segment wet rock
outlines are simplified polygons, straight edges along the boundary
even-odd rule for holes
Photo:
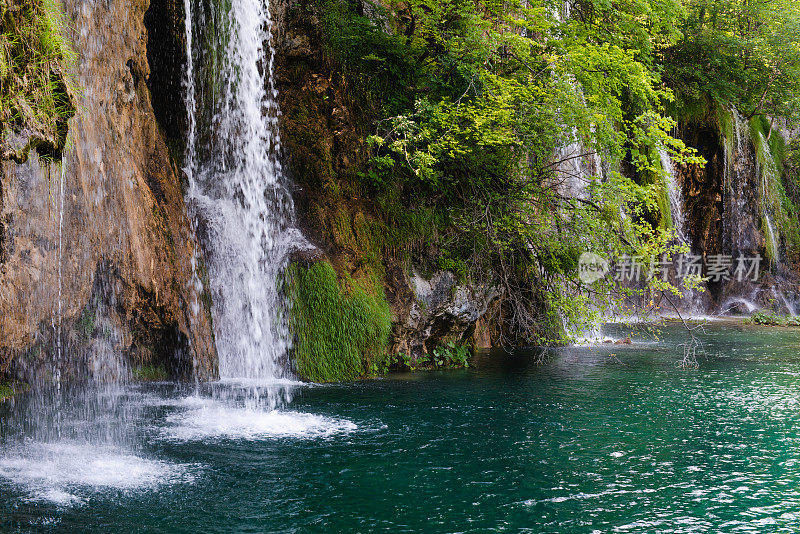
[[[24,165],[11,161],[0,162],[0,219],[2,223],[0,261],[0,371],[16,357],[18,373],[46,380],[47,369],[63,367],[64,373],[76,376],[92,372],[92,366],[106,356],[80,361],[74,354],[80,346],[99,355],[98,345],[104,345],[126,365],[141,363],[162,364],[176,376],[210,378],[218,373],[207,299],[191,291],[192,259],[195,245],[182,195],[179,177],[153,110],[150,91],[143,81],[150,76],[144,18],[148,0],[117,0],[99,1],[65,0],[66,15],[75,23],[74,46],[79,54],[75,75],[81,89],[77,115],[70,121],[69,146],[62,166],[38,158],[35,151]],[[200,312],[191,313],[196,298]]]
[[[468,338],[475,329],[476,323],[485,316],[490,306],[501,297],[501,290],[492,286],[472,286],[460,285],[450,271],[440,271],[427,279],[417,273],[406,277],[411,298],[405,314],[400,315],[393,329],[393,352],[419,356],[428,353],[446,341],[471,342]]]

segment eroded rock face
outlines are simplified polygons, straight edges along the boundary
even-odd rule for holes
[[[419,357],[430,352],[444,343],[450,341],[465,343],[474,341],[470,338],[476,329],[476,324],[486,316],[488,310],[501,296],[501,290],[492,286],[461,286],[450,271],[440,271],[428,279],[416,273],[407,281],[411,291],[410,306],[405,309],[395,307],[396,312],[400,311],[393,329],[393,352],[406,354]],[[477,339],[477,345],[486,345],[486,340]]]
[[[684,128],[683,137],[688,145],[697,148],[699,153],[707,162],[705,166],[695,165],[679,165],[676,169],[677,177],[683,188],[684,208],[686,216],[686,227],[695,252],[704,251],[708,254],[720,254],[722,250],[723,216],[724,209],[723,193],[726,159],[723,147],[723,142],[718,131],[710,127],[700,127],[696,125],[689,125]]]
[[[0,370],[11,367],[12,372],[30,380],[46,380],[52,372],[81,377],[87,374],[115,375],[105,360],[121,356],[123,365],[158,364],[176,376],[214,377],[217,366],[206,299],[198,298],[201,310],[195,316],[190,308],[195,296],[190,289],[192,251],[195,246],[187,217],[177,168],[173,165],[155,117],[146,81],[150,74],[144,18],[149,0],[65,0],[66,14],[75,25],[74,46],[79,55],[76,77],[82,92],[76,103],[78,112],[70,122],[70,134],[62,165],[41,160],[34,152],[24,165],[5,160],[0,166],[2,184],[0,242]]]

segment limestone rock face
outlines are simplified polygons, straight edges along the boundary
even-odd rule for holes
[[[469,286],[459,285],[454,275],[448,271],[440,271],[427,279],[416,273],[408,280],[413,298],[405,313],[395,306],[400,313],[394,328],[393,349],[395,353],[403,353],[419,357],[428,353],[446,341],[465,342],[475,332],[476,324],[485,317],[490,308],[501,296],[501,290],[492,286]],[[478,346],[487,344],[476,336]]]
[[[62,163],[42,160],[34,151],[25,164],[4,160],[0,165],[0,371],[10,368],[14,375],[37,382],[53,375],[115,375],[122,368],[145,364],[162,365],[174,376],[215,377],[217,365],[207,301],[191,289],[194,242],[183,199],[178,170],[173,163],[156,119],[146,81],[150,75],[144,19],[149,0],[65,0],[66,13],[75,26],[73,45],[79,56],[75,72],[80,90]]]

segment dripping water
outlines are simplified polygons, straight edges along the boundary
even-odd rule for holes
[[[59,216],[58,239],[58,292],[57,315],[57,322],[58,328],[56,337],[57,351],[57,364],[60,368],[63,362],[63,347],[62,343],[63,315],[63,229],[65,196],[64,192],[66,168],[67,164],[67,155],[65,151],[62,158],[59,183]]]
[[[777,239],[776,233],[769,212],[765,209],[764,216],[766,225],[769,236],[769,241],[768,245],[771,258],[773,262],[778,263],[779,261],[779,255]]]
[[[683,197],[682,188],[675,175],[674,168],[670,155],[664,148],[659,148],[659,153],[660,159],[666,182],[666,187],[670,204],[670,210],[674,228],[680,243],[689,244],[685,230],[685,215],[683,205]]]

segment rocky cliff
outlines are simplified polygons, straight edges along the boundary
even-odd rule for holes
[[[392,326],[386,347],[388,354],[422,358],[442,344],[449,341],[480,347],[488,347],[498,342],[501,292],[495,286],[460,282],[454,274],[436,267],[439,251],[414,245],[411,251],[402,242],[416,240],[397,237],[397,228],[387,223],[362,187],[359,175],[371,153],[366,142],[380,113],[364,90],[361,79],[349,75],[326,44],[323,3],[304,0],[284,0],[275,6],[276,19],[277,79],[282,113],[281,128],[287,163],[296,187],[295,194],[298,213],[304,233],[322,252],[314,261],[330,262],[339,276],[342,291],[346,293],[353,280],[371,286],[377,281],[380,300],[385,298],[392,312]],[[365,16],[376,17],[369,2],[363,2],[360,7]]]
[[[148,32],[144,23],[148,0],[65,0],[64,9],[74,27],[69,36],[78,55],[74,70],[77,91],[74,96],[76,115],[70,120],[67,147],[52,160],[33,150],[25,164],[7,160],[0,165],[2,183],[0,237],[0,368],[26,380],[41,380],[57,376],[115,376],[143,366],[156,366],[172,376],[210,378],[216,375],[216,357],[206,299],[198,298],[202,309],[193,317],[190,304],[196,297],[190,288],[194,243],[181,192],[180,171],[172,160],[156,118],[147,81],[152,71],[147,54]]]

